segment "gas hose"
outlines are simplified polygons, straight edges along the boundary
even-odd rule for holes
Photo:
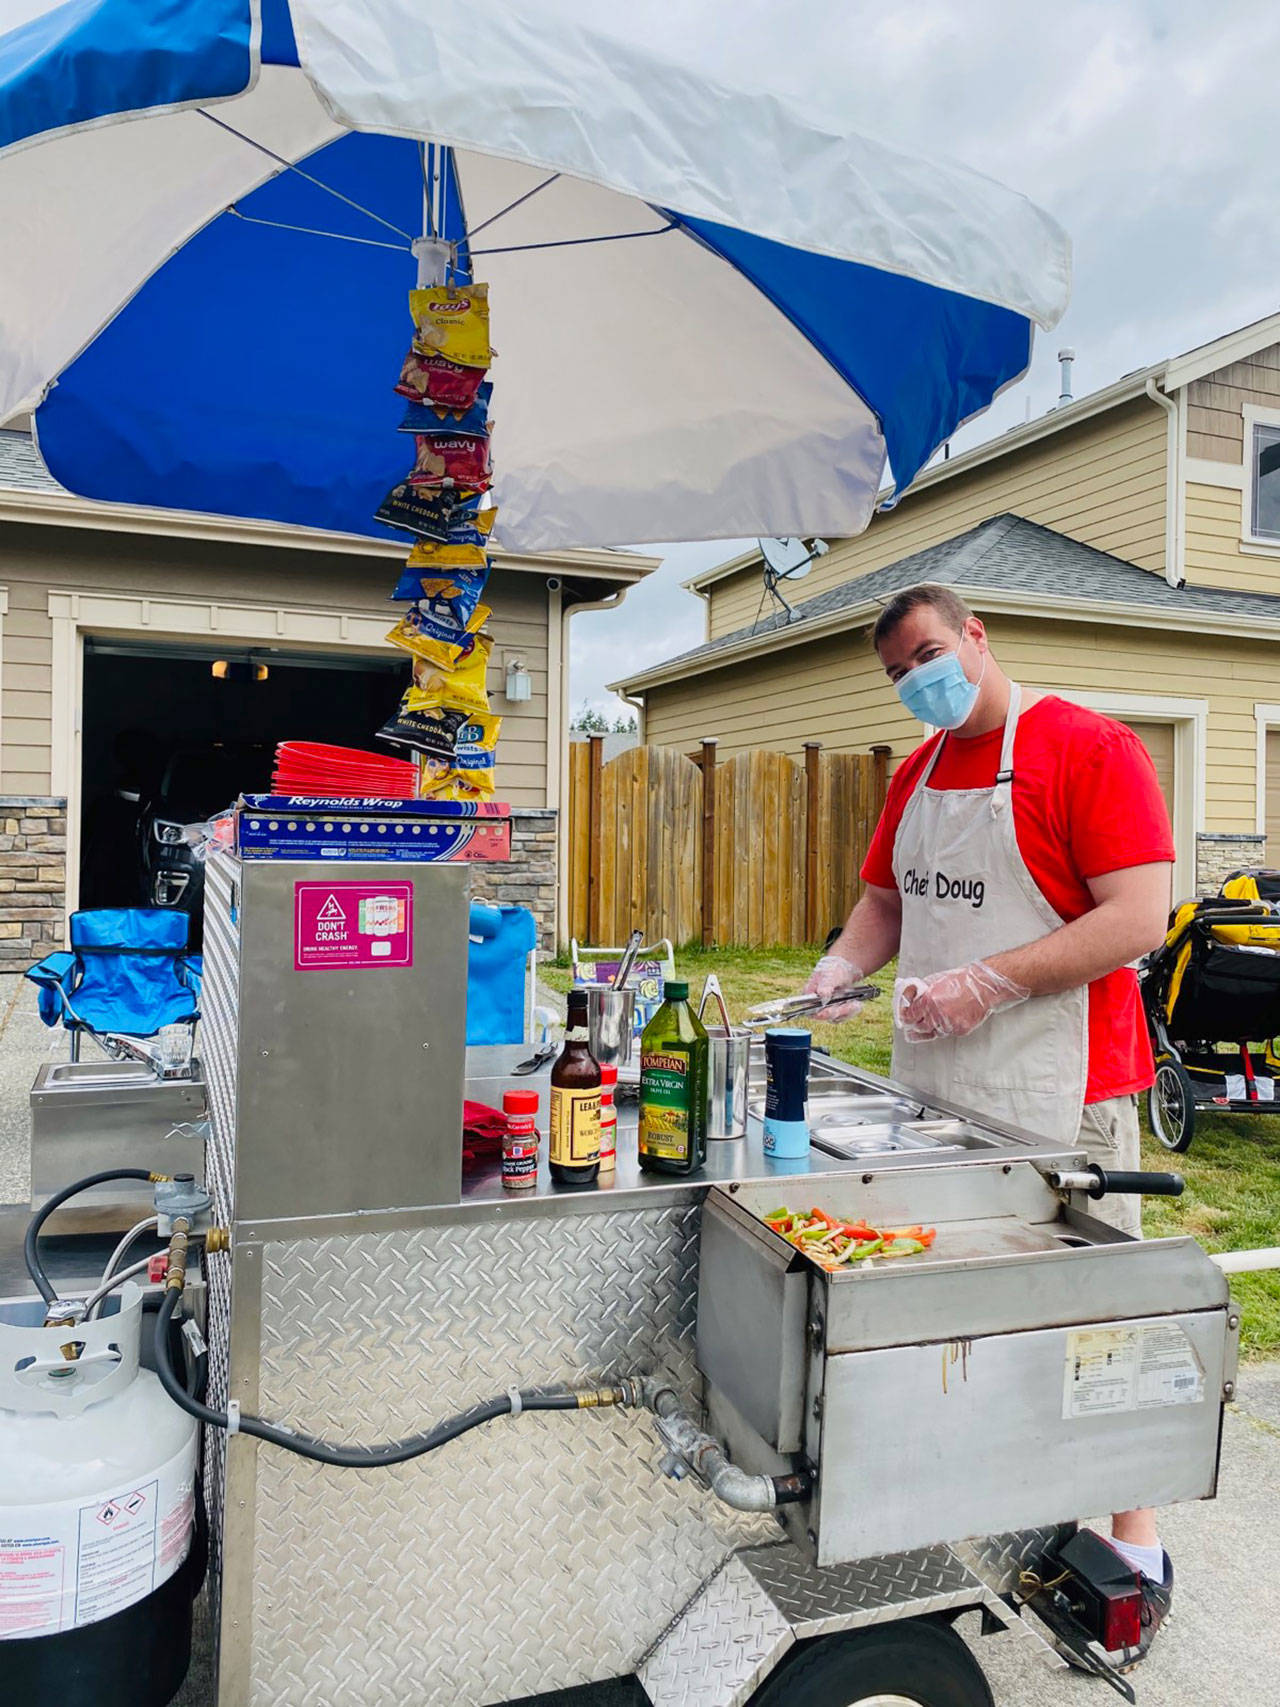
[[[339,1446],[240,1412],[235,1424],[226,1412],[196,1401],[176,1375],[170,1356],[169,1327],[181,1295],[182,1281],[171,1265],[171,1273],[157,1317],[155,1343],[156,1372],[169,1398],[188,1414],[207,1425],[252,1436],[314,1461],[345,1468],[368,1468],[392,1465],[420,1457],[499,1416],[528,1411],[565,1411],[618,1405],[639,1406],[645,1403],[640,1381],[626,1381],[610,1386],[552,1392],[514,1390],[483,1402],[436,1425],[427,1432],[391,1442],[367,1446]]]
[[[24,1256],[28,1273],[46,1303],[52,1303],[57,1295],[41,1262],[38,1242],[41,1229],[51,1214],[72,1197],[98,1184],[120,1181],[135,1181],[154,1183],[168,1180],[171,1176],[134,1168],[116,1168],[95,1173],[72,1183],[50,1197],[34,1215],[28,1224],[24,1242]]]

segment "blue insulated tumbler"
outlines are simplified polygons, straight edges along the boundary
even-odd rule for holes
[[[763,1147],[766,1155],[781,1158],[807,1157],[810,1143],[806,1108],[811,1044],[811,1032],[796,1028],[779,1028],[765,1031],[766,1093]]]

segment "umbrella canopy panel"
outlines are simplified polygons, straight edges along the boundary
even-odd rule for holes
[[[11,237],[0,263],[0,419],[36,405],[41,449],[59,481],[88,497],[248,516],[345,532],[379,533],[371,512],[408,463],[393,434],[400,408],[390,389],[410,333],[403,292],[415,281],[409,243],[424,227],[424,161],[445,162],[444,233],[492,290],[502,543],[513,550],[620,544],[651,538],[859,530],[868,521],[888,458],[901,488],[949,434],[1027,367],[1034,316],[1050,320],[1061,299],[1066,248],[1052,224],[1016,196],[953,168],[943,178],[854,138],[822,170],[802,152],[814,129],[762,100],[755,111],[765,136],[704,135],[708,87],[681,68],[676,92],[624,52],[609,75],[631,78],[630,110],[572,103],[601,46],[577,17],[553,55],[527,48],[527,20],[492,40],[469,21],[470,82],[432,24],[435,59],[392,76],[380,58],[381,35],[405,0],[362,0],[358,22],[335,0],[294,0],[308,69],[298,67],[287,12],[267,8],[263,56],[239,96],[196,107],[190,63],[175,53],[150,63],[186,69],[148,116],[111,125],[100,42],[72,113],[77,129],[41,136],[41,101],[67,100],[75,39],[64,41],[43,81],[0,36],[0,218]],[[1005,215],[1017,257],[1002,282],[976,221]],[[125,52],[115,55],[119,98],[135,114],[145,80]],[[399,130],[407,108],[452,148],[426,149]],[[739,182],[744,158],[764,175],[794,162],[788,183]],[[490,147],[460,146],[481,125],[480,90],[494,130]],[[562,78],[559,109],[516,122]],[[748,210],[740,223],[706,216],[736,199]],[[961,186],[970,200],[944,217],[938,199]],[[219,37],[219,96],[227,95],[229,51]],[[528,49],[524,90],[510,84],[520,50]],[[98,25],[120,0],[87,0]],[[826,185],[828,222],[811,205]],[[586,8],[548,6],[554,21]],[[1015,302],[990,299],[998,281]]]

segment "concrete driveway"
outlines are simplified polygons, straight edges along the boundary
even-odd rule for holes
[[[1280,1702],[1280,1361],[1244,1367],[1237,1399],[1226,1418],[1220,1490],[1217,1500],[1171,1508],[1161,1518],[1161,1536],[1174,1559],[1177,1584],[1174,1613],[1148,1661],[1132,1678],[1142,1707],[1267,1707]],[[27,1096],[38,1065],[60,1044],[37,1020],[34,989],[16,977],[0,976],[0,1205],[21,1203],[28,1197],[30,1143]],[[1102,1682],[1048,1665],[1025,1638],[1007,1635],[979,1638],[974,1617],[961,1624],[989,1678],[998,1707],[1102,1707],[1118,1698]],[[212,1707],[211,1670],[206,1637],[175,1707]],[[627,1687],[573,1695],[577,1707],[607,1707],[644,1698]],[[405,1679],[404,1702],[413,1707],[412,1679]]]

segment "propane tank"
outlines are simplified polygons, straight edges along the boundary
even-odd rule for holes
[[[136,1285],[125,1283],[116,1313],[47,1327],[42,1303],[0,1307],[0,1669],[6,1697],[27,1707],[163,1707],[180,1686],[189,1662],[192,1603],[204,1565],[191,1557],[196,1495],[197,1423],[167,1397],[154,1373],[138,1367],[144,1296]]]

